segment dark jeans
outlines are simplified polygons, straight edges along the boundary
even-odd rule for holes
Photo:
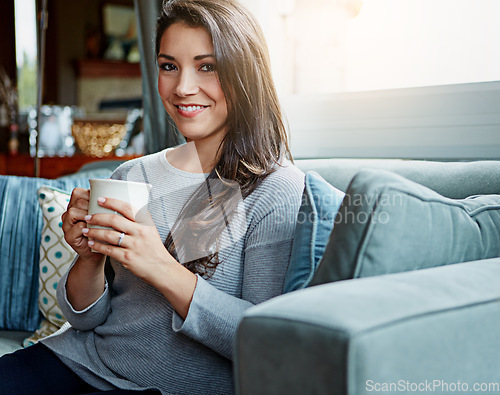
[[[81,379],[71,370],[67,366],[63,364],[55,354],[45,346],[39,343],[25,349],[19,350],[11,354],[4,355],[0,359],[0,394],[5,395],[58,395],[87,394],[103,393],[107,394],[156,393],[148,391],[142,392],[122,390],[101,391],[91,386]]]

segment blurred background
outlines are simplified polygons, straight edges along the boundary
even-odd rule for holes
[[[498,50],[500,1],[490,0],[241,0],[259,21],[268,41],[274,77],[288,122],[293,154],[297,158],[320,157],[392,157],[446,160],[467,159],[500,159],[500,54]],[[0,156],[0,174],[30,172],[34,155],[44,158],[62,171],[92,159],[137,156],[163,148],[180,140],[160,138],[168,131],[168,123],[143,127],[145,86],[144,71],[154,69],[154,58],[140,60],[148,37],[143,34],[153,29],[152,8],[158,10],[160,1],[106,0],[47,0],[48,17],[39,128],[36,123],[37,87],[42,0],[2,0],[0,21],[4,34],[0,44]],[[38,154],[34,150],[37,138]]]

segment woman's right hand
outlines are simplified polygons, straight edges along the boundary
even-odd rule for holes
[[[92,252],[88,244],[88,238],[83,235],[82,229],[88,227],[84,217],[88,214],[89,204],[90,190],[81,188],[75,188],[72,193],[66,212],[62,216],[62,228],[66,242],[76,251],[79,256],[68,275],[66,286],[67,297],[69,302],[74,309],[78,311],[82,310],[89,306],[101,296],[105,288],[104,270],[105,255]]]
[[[81,259],[88,262],[97,263],[101,262],[104,256],[102,254],[92,252],[88,244],[88,238],[83,235],[82,229],[88,227],[84,217],[88,214],[90,190],[82,188],[75,188],[72,193],[66,212],[62,214],[62,228],[66,242],[77,252]]]

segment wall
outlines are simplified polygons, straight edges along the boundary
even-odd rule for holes
[[[88,26],[99,26],[100,2],[93,0],[74,0],[70,1],[62,0],[50,0],[49,5],[49,19],[47,33],[46,63],[44,104],[75,105],[77,98],[75,73],[73,63],[76,59],[81,59],[85,57],[85,31]]]
[[[100,78],[98,83],[99,89],[93,89],[92,83],[88,89],[85,84],[83,92],[81,88],[82,84],[76,74],[76,61],[87,58],[85,45],[86,33],[89,29],[100,30],[102,1],[92,0],[50,0],[49,5],[49,28],[47,32],[46,85],[46,102],[61,105],[83,105],[87,110],[96,111],[95,102],[100,101],[99,94],[105,98],[123,98],[129,98],[133,91],[137,97],[141,95],[141,88],[140,78],[132,82],[128,81],[123,84],[117,83],[115,78]],[[89,104],[88,99],[91,95],[93,102]],[[133,4],[133,1],[122,1],[126,3]],[[82,98],[86,99],[82,103]]]
[[[321,157],[405,158],[446,160],[465,159],[500,159],[500,82],[488,82],[442,86],[330,95],[298,95],[282,98],[282,104],[290,126],[292,154],[297,158]]]
[[[77,81],[77,104],[88,113],[99,111],[99,105],[101,101],[106,100],[121,99],[119,98],[127,99],[141,97],[142,87],[142,81],[140,77],[131,77],[127,78],[119,77],[112,77],[108,78],[79,78]]]

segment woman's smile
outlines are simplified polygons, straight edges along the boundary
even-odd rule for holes
[[[202,113],[209,106],[206,106],[193,104],[179,105],[181,104],[177,105],[176,105],[178,113],[183,117],[189,118],[193,118]]]

